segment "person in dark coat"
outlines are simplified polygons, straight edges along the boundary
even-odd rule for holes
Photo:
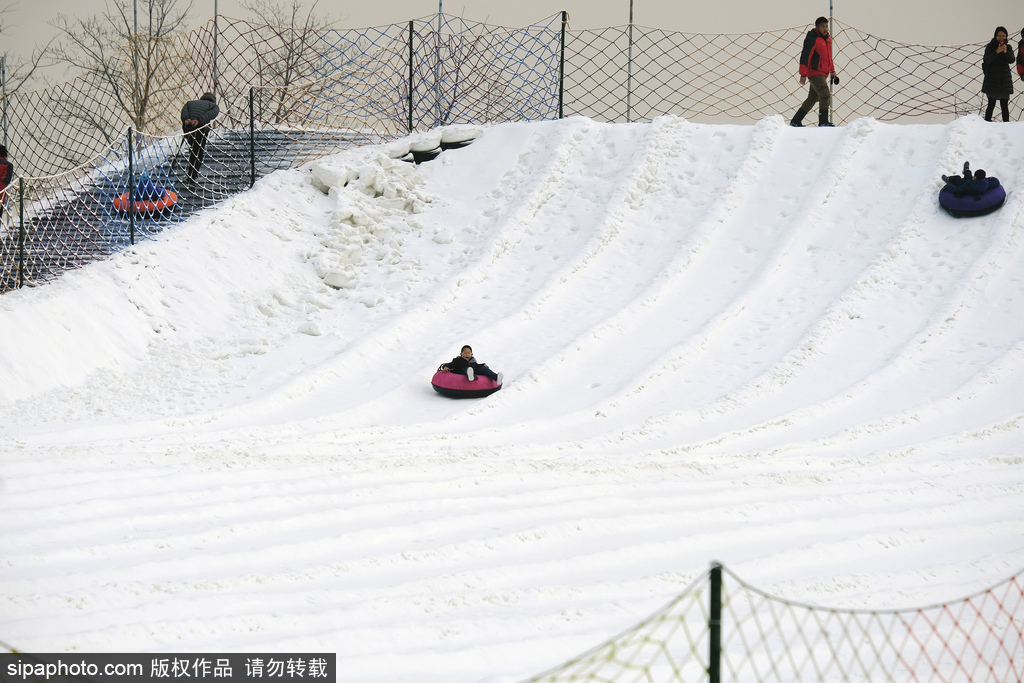
[[[468,344],[462,347],[459,357],[453,358],[451,362],[442,365],[440,368],[443,372],[452,372],[466,375],[470,381],[474,381],[478,373],[493,380],[499,385],[503,384],[503,373],[495,373],[485,364],[478,363],[474,357],[472,349]]]
[[[1018,44],[1018,51],[1016,63],[1016,70],[1022,80],[1024,80],[1024,29],[1021,30],[1021,39]]]
[[[1008,42],[1008,31],[1002,26],[996,28],[992,41],[986,46],[983,61],[983,67],[984,77],[982,91],[988,98],[988,103],[985,114],[985,121],[991,121],[996,101],[1000,103],[1003,122],[1009,122],[1009,116],[1008,101],[1013,92],[1013,84],[1010,66],[1016,61],[1013,48]]]
[[[999,179],[992,177],[988,177],[984,170],[978,169],[972,174],[968,165],[965,161],[963,176],[942,176],[942,180],[946,182],[945,189],[949,190],[954,194],[959,196],[966,195],[979,196],[984,194],[1000,185]]]
[[[14,178],[14,168],[13,163],[8,160],[8,152],[5,145],[0,144],[0,214],[6,209],[7,192],[7,188]]]
[[[837,84],[839,80],[834,68],[832,53],[832,40],[829,30],[829,20],[822,16],[816,20],[814,29],[809,31],[804,41],[799,64],[800,84],[804,85],[810,80],[809,94],[789,124],[795,127],[803,127],[803,119],[817,103],[819,109],[819,127],[832,127],[829,117],[829,109],[831,101],[830,82]]]
[[[182,129],[190,148],[189,163],[187,171],[187,187],[194,188],[204,157],[209,125],[219,115],[219,109],[213,93],[206,92],[199,99],[186,102],[181,111]]]

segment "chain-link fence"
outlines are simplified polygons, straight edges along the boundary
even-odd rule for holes
[[[558,76],[562,29],[560,13],[542,24],[520,29],[494,27],[444,15],[371,29],[307,31],[262,25],[218,16],[188,34],[162,37],[139,37],[106,64],[76,78],[43,90],[10,93],[3,97],[3,140],[23,176],[55,175],[90,161],[123,138],[128,127],[152,135],[169,135],[179,128],[181,104],[208,91],[214,93],[224,113],[220,127],[245,130],[252,124],[307,129],[362,129],[380,135],[405,134],[451,123],[543,119],[557,117]],[[258,90],[254,111],[250,111],[251,88]]]
[[[562,22],[519,29],[497,28],[440,15],[433,19],[364,30],[305,32],[216,17],[204,27],[180,36],[137,40],[108,65],[49,89],[4,96],[4,139],[21,174],[11,186],[0,233],[0,292],[41,282],[149,236],[253,184],[257,178],[275,170],[293,167],[342,148],[389,140],[416,131],[456,123],[556,118]],[[181,104],[205,91],[215,92],[223,113],[207,130],[203,169],[195,186],[187,185],[188,137],[176,132]]]
[[[918,608],[873,610],[828,608],[781,599],[747,583],[722,565],[714,564],[662,609],[616,637],[523,683],[765,683],[877,681],[916,683],[1007,683],[1024,681],[1024,573],[1020,572],[988,589],[961,599]],[[84,683],[94,679],[71,675],[27,676],[18,680]],[[17,651],[0,642],[0,653]],[[28,663],[40,661],[26,654],[19,658]]]
[[[190,33],[159,38],[138,36],[112,59],[81,76],[39,91],[6,93],[2,98],[2,140],[22,177],[11,186],[0,226],[0,291],[40,282],[153,233],[252,184],[260,176],[348,146],[377,142],[448,124],[550,119],[579,114],[600,121],[647,121],[667,113],[698,120],[752,122],[771,114],[791,115],[804,97],[796,75],[798,54],[807,27],[748,34],[696,34],[630,26],[571,31],[565,11],[535,25],[516,29],[489,26],[443,15],[370,29],[316,30],[260,25],[218,16]],[[834,22],[836,62],[843,79],[834,96],[834,118],[838,124],[863,115],[891,121],[924,116],[947,118],[980,110],[985,101],[980,92],[982,44],[930,48],[881,39]],[[210,130],[202,182],[194,193],[181,188],[183,137],[178,133],[180,105],[206,91],[215,93],[223,113]],[[137,206],[126,200],[127,211],[116,208],[115,199],[132,192],[142,173],[175,198]],[[1019,95],[1012,111],[1020,119]]]
[[[699,121],[753,122],[771,114],[793,115],[805,96],[806,87],[801,87],[797,76],[798,58],[807,27],[743,34],[705,34],[667,31],[633,26],[567,32],[564,77],[565,115],[581,115],[601,121],[646,121],[667,113]],[[947,120],[969,113],[980,113],[986,100],[981,93],[983,44],[933,47],[907,44],[880,38],[833,22],[833,46],[841,83],[833,89],[833,117],[836,124],[865,116],[893,122],[922,116]],[[1024,117],[1019,93],[1012,110],[1018,120]]]
[[[928,683],[1005,683],[1024,680],[1024,576],[1020,573],[989,589],[962,599],[925,607],[896,610],[850,610],[826,608],[779,599],[747,583],[720,565],[715,565],[660,611],[609,641],[525,683],[648,683],[719,682],[750,683],[809,681],[821,682],[878,681]]]

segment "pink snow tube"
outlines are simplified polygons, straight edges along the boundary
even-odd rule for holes
[[[465,376],[459,373],[439,371],[432,376],[431,384],[437,393],[450,398],[477,398],[487,396],[501,389],[501,385],[486,377],[479,376],[472,382]]]

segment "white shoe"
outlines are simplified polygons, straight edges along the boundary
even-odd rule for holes
[[[503,375],[502,371],[497,373],[496,381],[499,386],[503,384]]]
[[[469,381],[474,381],[475,379],[475,373],[473,368],[472,367],[468,367],[466,371],[466,376]]]

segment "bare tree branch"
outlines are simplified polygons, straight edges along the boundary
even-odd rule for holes
[[[336,49],[332,46],[323,42],[323,38],[334,26],[336,20],[316,13],[318,0],[314,0],[307,10],[303,8],[302,0],[292,0],[290,5],[281,4],[273,0],[253,0],[241,4],[258,21],[266,25],[271,37],[257,51],[259,85],[278,89],[273,104],[273,119],[275,123],[283,123],[288,117],[291,109],[285,89],[291,86],[316,80],[323,75],[325,65],[332,57]]]
[[[149,125],[158,120],[163,112],[153,111],[154,99],[176,88],[167,80],[177,67],[172,63],[174,54],[170,36],[185,29],[188,14],[192,7],[191,0],[185,8],[178,8],[179,0],[139,0],[138,34],[135,33],[135,0],[108,0],[104,13],[81,18],[60,14],[50,25],[58,30],[60,41],[53,51],[55,59],[72,67],[97,72],[123,116],[128,119],[137,131],[145,131]],[[83,121],[93,126],[103,118],[83,117]],[[118,126],[119,122],[113,120],[104,125]],[[121,116],[110,118],[120,120]]]
[[[4,55],[6,67],[5,78],[5,89],[8,94],[16,93],[32,79],[40,68],[50,65],[53,59],[50,49],[55,39],[51,39],[44,47],[35,47],[29,59],[25,59],[17,56]],[[10,34],[12,26],[8,24],[4,16],[13,9],[15,5],[8,5],[0,10],[0,35],[6,35]]]

